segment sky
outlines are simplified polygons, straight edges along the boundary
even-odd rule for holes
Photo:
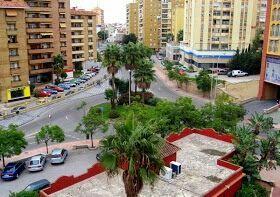
[[[116,22],[121,23],[125,23],[126,21],[126,4],[132,2],[132,0],[71,0],[71,7],[77,6],[78,8],[83,9],[90,10],[96,7],[97,5],[104,10],[104,17],[105,23],[114,23]]]

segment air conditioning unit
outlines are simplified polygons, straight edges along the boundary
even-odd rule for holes
[[[177,175],[181,173],[181,164],[177,162],[173,161],[171,162],[170,163],[170,167],[172,170],[173,173],[174,171]]]
[[[165,166],[163,168],[165,169],[161,169],[160,172],[160,177],[164,179],[165,180],[171,180],[172,178],[172,169]]]

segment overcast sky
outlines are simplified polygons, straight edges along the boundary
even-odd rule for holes
[[[132,2],[132,0],[71,0],[71,7],[76,6],[79,8],[90,10],[97,6],[97,5],[104,10],[104,13],[105,23],[112,23],[116,22],[125,23],[126,21],[126,4],[130,2]]]

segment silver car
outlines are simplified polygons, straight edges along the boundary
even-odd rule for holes
[[[64,163],[68,155],[68,151],[64,149],[54,149],[51,154],[51,164],[59,164]]]
[[[41,154],[39,155],[33,156],[28,162],[28,168],[27,166],[28,171],[33,172],[37,171],[41,171],[43,170],[46,163],[46,155]]]

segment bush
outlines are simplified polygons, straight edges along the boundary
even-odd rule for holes
[[[10,193],[9,197],[39,197],[39,196],[38,192],[32,191],[20,191],[22,192],[14,193],[16,192]]]
[[[118,105],[130,104],[129,103],[129,95],[130,94],[126,93],[122,95],[121,95],[118,100]],[[141,100],[141,94],[143,93],[139,92],[135,93],[136,92],[132,92],[131,97],[131,103],[134,102],[140,102]],[[149,100],[155,96],[150,92],[145,92],[144,95],[144,102],[147,103],[148,101]]]
[[[156,106],[159,101],[161,101],[161,99],[154,97],[156,98],[150,98],[145,104],[152,106]]]
[[[110,110],[109,117],[109,118],[114,119],[121,117],[120,116],[120,115],[116,110],[112,110],[111,112]]]
[[[263,188],[260,184],[256,183],[245,183],[244,185],[243,183],[241,190],[238,191],[236,195],[238,197],[247,197],[251,196],[258,197],[267,197],[268,195],[268,193],[265,188]]]

